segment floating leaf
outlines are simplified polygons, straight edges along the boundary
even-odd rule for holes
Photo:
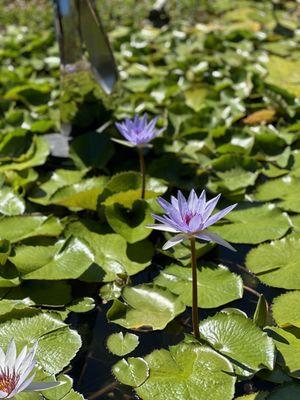
[[[61,232],[63,228],[61,223],[58,218],[52,216],[48,217],[44,216],[33,216],[26,215],[22,216],[17,216],[7,217],[0,219],[0,237],[4,238],[11,241],[12,243],[17,242],[30,237],[41,236],[58,236]]]
[[[154,222],[149,205],[145,201],[141,200],[137,200],[133,203],[131,208],[126,208],[121,204],[116,204],[109,206],[105,208],[105,213],[107,220],[109,224],[115,232],[120,234],[123,237],[130,243],[134,243],[143,239],[150,235],[151,232],[152,231],[145,226]]]
[[[281,200],[277,203],[280,208],[289,211],[300,212],[299,198],[300,194],[300,178],[293,178],[289,176],[284,176],[284,177],[268,181],[257,187],[255,198],[262,201],[277,200]]]
[[[87,179],[69,186],[60,188],[51,196],[49,200],[49,204],[53,204],[60,205],[73,209],[79,210],[83,209],[92,210],[96,211],[98,198],[104,189],[107,182],[107,177],[95,177],[93,178]]]
[[[233,400],[235,379],[233,372],[232,365],[227,359],[210,348],[196,344],[186,344],[182,343],[167,350],[156,350],[144,358],[150,368],[150,376],[140,387],[136,389],[138,396],[145,400],[166,400],[171,398],[175,400],[181,400],[185,399],[194,400]]]
[[[277,297],[273,300],[272,311],[273,316],[277,324],[281,327],[286,327],[292,325],[300,328],[300,291],[290,291],[292,292],[285,293]]]
[[[270,332],[270,336],[273,337],[274,342],[279,353],[279,357],[277,358],[277,362],[284,368],[288,370],[289,375],[298,378],[300,377],[300,328],[294,328],[290,330],[290,331],[275,327],[269,327],[268,330]]]
[[[90,231],[83,223],[75,222],[69,225],[66,233],[71,234],[89,243],[89,247],[94,255],[94,263],[88,271],[83,276],[85,280],[90,281],[98,282],[102,281],[107,282],[115,280],[119,274],[133,275],[143,270],[150,264],[153,254],[153,247],[151,243],[147,241],[143,241],[128,245],[123,237],[116,234],[107,234],[103,235]]]
[[[230,272],[227,268],[221,265],[217,266],[216,265],[207,263],[198,267],[198,276],[197,280],[198,290],[198,306],[202,308],[214,308],[242,297],[243,293],[243,282],[241,278],[235,274]],[[179,299],[188,306],[192,306],[192,275],[191,268],[185,267],[181,267],[176,265],[172,265],[165,268],[154,281],[155,284],[165,287],[175,294],[179,295]]]
[[[3,187],[1,188],[0,189],[0,214],[3,214],[8,216],[19,215],[24,213],[25,209],[25,201],[10,188],[8,187]]]
[[[70,311],[78,313],[84,313],[93,310],[95,307],[95,302],[93,298],[85,297],[83,298],[77,299],[67,306],[67,309]]]
[[[139,339],[137,335],[131,333],[127,333],[123,334],[123,332],[118,332],[120,333],[115,333],[109,336],[108,340],[107,341],[107,346],[110,352],[114,354],[119,356],[123,356],[129,353],[130,353],[137,347],[139,343]]]
[[[248,376],[253,374],[263,368],[273,369],[275,357],[274,350],[274,345],[272,340],[267,334],[263,332],[249,319],[237,314],[231,314],[219,313],[202,321],[200,325],[200,331],[201,337],[207,341],[210,345],[223,355],[228,356],[233,363],[239,368],[238,373]]]
[[[125,302],[125,304],[116,299],[107,314],[108,320],[129,329],[144,330],[160,330],[165,328],[168,323],[185,310],[185,307],[178,297],[166,289],[150,284],[143,284],[133,287],[126,287],[123,289],[122,296]]]
[[[142,358],[137,358],[129,357],[127,360],[123,359],[118,362],[118,363],[114,365],[112,371],[116,378],[122,383],[133,387],[137,387],[141,385],[146,381],[149,376],[149,369],[146,361]]]
[[[266,79],[266,82],[277,86],[284,89],[295,96],[300,96],[300,72],[299,74],[300,66],[300,60],[290,60],[286,58],[275,56],[277,55],[270,55],[267,66],[268,70],[268,75]]]
[[[259,297],[255,311],[253,319],[254,323],[261,328],[265,327],[267,323],[268,317],[268,304],[263,294],[262,293]]]
[[[232,223],[225,223],[219,226],[214,226],[210,229],[218,234],[227,241],[235,243],[242,243],[255,244],[274,239],[280,238],[287,232],[290,227],[289,219],[287,215],[281,213],[280,210],[272,205],[262,205],[264,206],[252,207],[241,210],[233,211],[225,217]]]
[[[76,238],[71,237],[67,240],[58,242],[55,246],[18,246],[15,250],[15,255],[10,257],[10,261],[17,267],[23,279],[46,280],[75,279],[79,277],[87,270],[94,260],[94,256],[88,246],[83,242]]]
[[[266,400],[267,398],[268,392],[258,392],[260,393],[255,393],[251,394],[236,398],[236,400]]]
[[[292,238],[285,238],[267,244],[263,244],[249,252],[246,258],[246,264],[247,268],[254,272],[261,281],[271,286],[288,289],[300,289],[300,278],[298,272],[298,262],[300,255],[300,239]]]

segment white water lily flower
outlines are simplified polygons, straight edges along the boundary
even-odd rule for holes
[[[22,350],[18,356],[14,340],[12,340],[8,346],[6,355],[0,346],[0,399],[8,399],[23,391],[40,391],[52,388],[60,385],[60,382],[32,382],[35,376],[32,372],[36,364],[35,355],[38,346],[37,341],[29,352],[26,345]]]

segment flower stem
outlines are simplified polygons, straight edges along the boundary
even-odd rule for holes
[[[143,153],[143,149],[139,148],[138,147],[139,156],[140,168],[142,179],[141,197],[143,200],[145,197],[145,184],[146,180],[145,167],[145,162]]]
[[[191,239],[190,237],[191,249],[191,253],[192,275],[192,316],[193,332],[196,339],[200,339],[199,325],[198,308],[198,298],[197,277],[197,267],[196,256],[195,243],[195,239],[193,236]]]

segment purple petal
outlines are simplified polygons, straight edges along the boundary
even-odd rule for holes
[[[162,198],[160,197],[157,198],[157,202],[168,214],[169,209],[173,206],[171,204]]]
[[[194,189],[192,189],[190,193],[187,201],[189,210],[193,213],[197,211],[197,207],[198,199],[197,195]]]
[[[179,189],[177,197],[178,201],[179,212],[180,212],[182,219],[187,212],[188,210],[187,202],[181,191]]]
[[[221,196],[221,194],[220,194],[215,197],[207,202],[206,205],[203,215],[203,218],[204,222],[207,220],[215,208]]]
[[[19,381],[18,385],[15,388],[10,394],[10,397],[13,397],[14,395],[23,391],[30,385],[33,380],[35,376],[35,374],[34,374],[26,380],[22,382]]]
[[[5,358],[5,361],[6,367],[11,368],[14,366],[16,359],[17,352],[16,350],[16,346],[14,340],[12,339],[9,344],[7,350]]]
[[[220,237],[216,234],[205,230],[201,233],[194,236],[205,241],[212,242],[216,243],[233,251],[236,251],[236,249],[232,247],[229,243]]]
[[[204,189],[199,197],[197,204],[197,212],[202,215],[203,215],[204,212],[206,207],[206,193]]]
[[[24,391],[41,391],[46,390],[63,385],[66,382],[34,382],[30,384]]]
[[[186,237],[184,234],[178,234],[165,243],[162,249],[165,250],[166,250],[180,243],[187,238]]]
[[[146,228],[149,228],[163,231],[175,233],[176,233],[180,232],[174,228],[170,226],[168,226],[164,224],[150,224],[146,225]]]
[[[195,232],[200,230],[202,227],[202,216],[200,214],[196,214],[190,221],[189,224],[189,228],[191,232]]]
[[[206,228],[212,225],[225,216],[237,206],[237,204],[232,204],[234,205],[229,206],[222,210],[218,212],[212,216],[205,222],[204,227],[205,228]]]

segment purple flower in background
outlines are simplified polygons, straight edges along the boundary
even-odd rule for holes
[[[17,352],[15,342],[12,340],[8,346],[6,354],[4,352],[2,348],[0,348],[0,399],[7,399],[12,398],[19,393],[26,391],[41,391],[55,387],[61,384],[60,382],[32,382],[35,376],[32,372],[36,364],[35,355],[37,348],[37,342],[31,350],[27,351],[27,346],[24,347],[17,357]]]
[[[116,127],[126,140],[126,141],[115,139],[113,140],[130,147],[138,146],[139,147],[145,147],[153,139],[161,133],[165,129],[156,130],[155,126],[159,117],[155,117],[152,121],[148,122],[147,114],[144,114],[142,118],[137,115],[135,115],[134,119],[131,120],[127,117],[124,122],[120,123],[116,123]]]
[[[211,215],[214,210],[221,195],[219,195],[206,202],[206,193],[204,189],[198,198],[195,190],[192,190],[187,200],[179,190],[177,198],[171,195],[171,204],[162,198],[158,198],[158,202],[165,212],[163,216],[153,214],[153,217],[161,223],[147,226],[150,228],[175,233],[177,234],[162,247],[165,250],[187,239],[196,238],[201,239],[205,241],[217,243],[234,251],[236,250],[230,244],[214,233],[206,230],[212,225],[225,216],[238,205],[236,204],[232,205],[212,215]]]

